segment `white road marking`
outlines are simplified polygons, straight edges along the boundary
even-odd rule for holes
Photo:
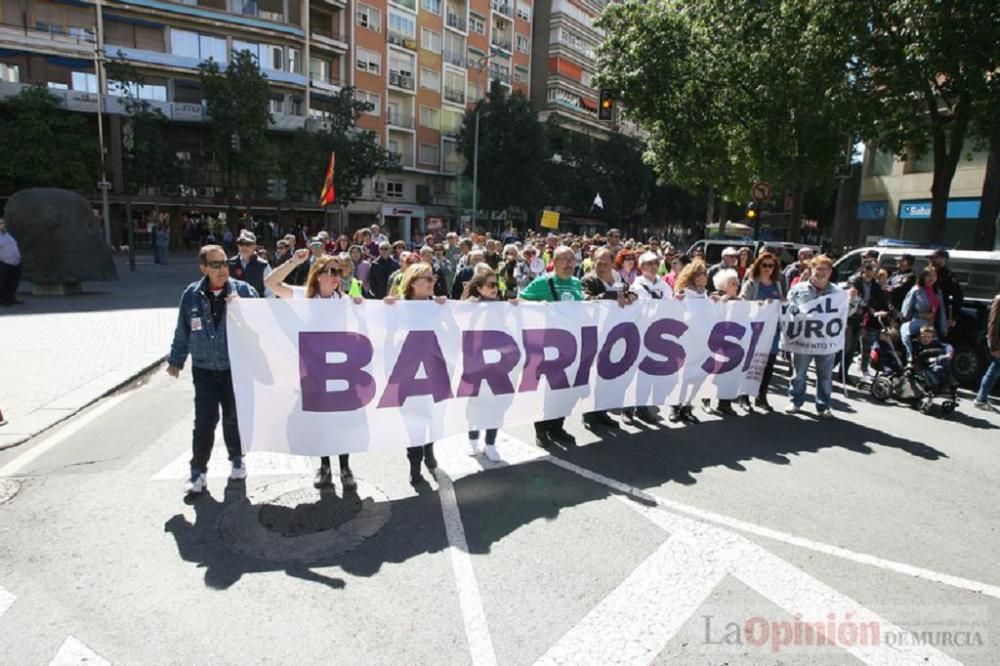
[[[50,666],[78,666],[82,665],[95,666],[110,666],[110,663],[95,653],[83,643],[70,635],[64,642],[60,648],[54,659],[50,662]]]
[[[480,666],[496,665],[496,657],[470,556],[468,550],[468,546],[452,481],[440,467],[435,476],[439,486],[438,492],[449,545],[449,552],[458,593],[465,629],[473,664]]]
[[[103,416],[130,396],[130,393],[122,393],[104,401],[85,414],[76,418],[68,423],[64,428],[38,445],[30,448],[20,455],[10,461],[0,469],[0,477],[8,477],[17,475],[28,466],[44,454],[74,436],[84,428]]]
[[[805,624],[826,623],[831,612],[839,620],[847,617],[854,626],[876,623],[882,635],[908,633],[901,628],[738,534],[669,512],[661,506],[654,509],[627,498],[632,497],[648,501],[657,499],[644,491],[554,457],[549,462],[622,493],[617,498],[671,534],[667,544],[679,538],[695,550],[687,569],[669,573],[712,581],[719,575],[719,567],[753,588]],[[589,615],[582,622],[589,630],[578,632],[575,626],[556,646],[562,645],[572,633],[572,651],[588,657],[594,649],[607,654],[607,643],[621,642],[620,636],[627,625],[617,623],[616,616],[605,614],[607,610],[620,611],[615,599],[623,588],[633,590],[656,586],[664,572],[653,569],[647,572],[645,579],[634,580],[631,576]],[[850,643],[837,645],[866,664],[885,666],[914,663],[961,664],[955,660],[930,646]],[[612,662],[646,664],[660,652],[648,653],[658,645],[665,646],[696,610],[696,606],[680,618],[681,611],[669,610],[671,623],[659,627],[648,622],[641,628],[659,633],[643,635],[627,634],[628,642],[600,663]],[[658,600],[648,600],[653,604],[633,611],[638,618],[660,612]]]
[[[704,545],[683,537],[673,537],[662,545],[633,571],[625,580],[542,656],[535,664],[599,664],[624,663],[651,664],[670,640],[700,607],[726,575],[726,568],[705,559]]]
[[[262,452],[251,452],[244,457],[249,477],[254,477],[311,474],[317,465],[316,459],[302,456]],[[189,451],[182,454],[153,476],[151,480],[158,481],[169,480],[173,481],[187,479],[190,474],[190,463],[191,453]],[[214,447],[209,466],[208,479],[227,478],[230,473],[230,465],[225,447],[221,442]]]
[[[13,604],[17,597],[12,593],[0,586],[0,619],[6,613]]]

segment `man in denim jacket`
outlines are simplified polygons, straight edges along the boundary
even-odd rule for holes
[[[200,269],[204,277],[188,286],[182,294],[177,324],[169,357],[168,374],[177,378],[189,353],[192,359],[192,373],[195,392],[195,418],[192,443],[191,476],[186,488],[187,494],[197,494],[205,491],[207,468],[214,443],[214,434],[221,406],[224,439],[232,466],[230,480],[246,479],[246,474],[237,422],[236,407],[228,354],[226,330],[226,306],[236,297],[258,297],[257,292],[248,283],[230,278],[226,254],[220,245],[206,245],[199,251]]]

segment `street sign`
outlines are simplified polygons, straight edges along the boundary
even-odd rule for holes
[[[560,214],[555,211],[543,211],[541,222],[541,227],[552,229],[558,229],[559,227]]]
[[[97,188],[100,190],[111,190],[112,186],[111,182],[104,180],[97,182]]]
[[[770,183],[766,181],[759,181],[753,185],[751,193],[753,200],[758,203],[762,203],[770,199],[773,193],[773,189]]]

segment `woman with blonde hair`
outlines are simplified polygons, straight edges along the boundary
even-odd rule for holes
[[[676,280],[674,287],[675,298],[680,299],[688,298],[701,299],[708,298],[707,288],[708,284],[708,269],[704,261],[699,258],[695,258],[681,271]]]
[[[461,300],[472,302],[492,302],[500,300],[499,277],[497,273],[486,264],[482,263],[475,266],[473,277],[466,283]],[[499,462],[501,458],[495,447],[497,429],[486,429],[485,440],[485,455],[490,461]],[[482,452],[479,446],[479,440],[480,430],[469,431],[469,445],[473,456]],[[511,300],[513,304],[517,300]]]
[[[280,299],[298,298],[343,299],[342,266],[338,257],[324,255],[316,258],[307,275],[304,286],[289,285],[283,282],[294,270],[309,259],[310,253],[308,249],[300,249],[288,260],[273,270],[265,280],[265,285]],[[330,457],[323,456],[314,479],[314,488],[324,488],[333,486]],[[345,491],[356,489],[357,484],[349,465],[349,454],[340,454],[339,459],[340,475]],[[361,297],[353,299],[355,303],[360,303]]]
[[[436,279],[432,265],[422,262],[411,264],[403,273],[400,282],[400,292],[402,300],[432,300],[443,305],[447,301],[446,297],[434,297],[434,287]],[[411,446],[407,448],[407,455],[410,465],[410,483],[414,486],[421,485],[424,481],[420,471],[422,461],[433,475],[438,466],[433,449],[434,443],[430,442],[424,445]],[[394,296],[388,296],[383,300],[387,304],[393,304],[397,302],[398,298]]]

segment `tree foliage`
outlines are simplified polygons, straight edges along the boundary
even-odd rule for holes
[[[4,189],[15,191],[30,187],[57,187],[82,191],[91,191],[97,179],[97,167],[99,160],[98,146],[84,116],[62,109],[59,99],[43,88],[33,86],[0,103],[0,182]]]
[[[527,213],[530,220],[543,203],[542,171],[547,165],[548,152],[545,131],[528,99],[521,93],[508,94],[505,88],[495,79],[487,97],[476,104],[480,119],[478,167],[479,194],[477,206],[486,211],[519,209]],[[465,175],[471,179],[473,174],[475,131],[475,112],[468,112],[465,117],[459,140],[459,148],[465,159]]]
[[[761,2],[757,0],[678,0],[674,2],[630,0],[609,5],[600,22],[608,36],[599,53],[599,81],[617,91],[629,115],[646,129],[650,137],[647,158],[665,178],[695,190],[711,185],[733,199],[747,201],[753,180],[765,179],[795,194],[799,203],[806,188],[830,179],[836,164],[844,161],[848,143],[864,126],[864,102],[852,79],[854,39],[860,19],[856,11],[822,0],[788,0],[784,2]],[[793,215],[791,236],[797,236],[800,207]]]
[[[287,148],[282,149],[279,165],[282,175],[288,179],[292,191],[314,192],[319,198],[331,152],[336,152],[335,179],[336,203],[347,205],[361,197],[365,180],[374,176],[377,172],[396,168],[394,158],[380,146],[375,133],[357,128],[357,119],[372,106],[355,98],[354,89],[345,87],[332,98],[329,109],[316,123],[315,128],[298,130]]]
[[[260,191],[273,165],[274,154],[268,131],[272,119],[269,109],[271,91],[265,75],[261,72],[255,56],[247,50],[233,53],[225,71],[221,71],[217,63],[210,59],[199,66],[211,126],[214,149],[223,169],[231,176],[230,186],[239,177],[249,189],[251,198],[254,191]]]

